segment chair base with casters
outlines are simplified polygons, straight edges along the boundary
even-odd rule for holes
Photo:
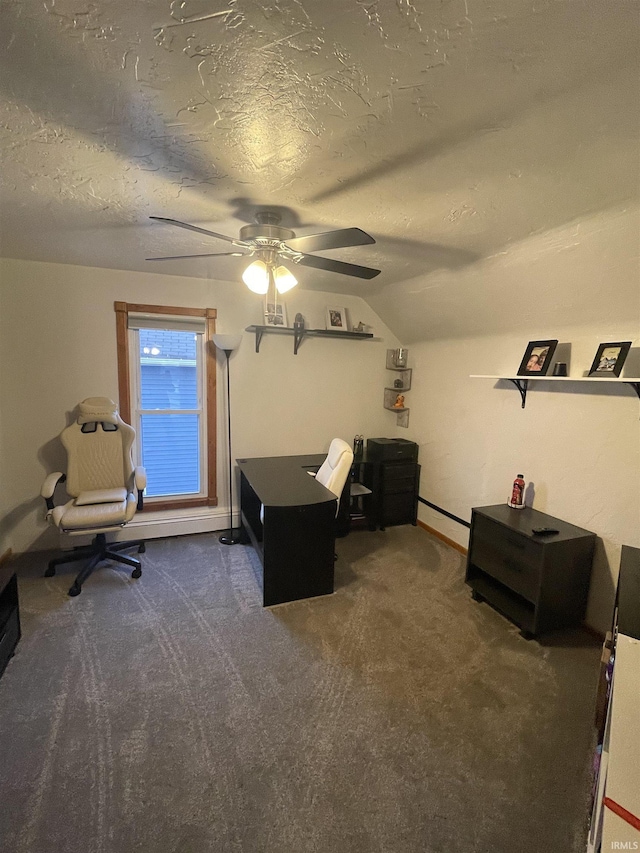
[[[141,541],[116,542],[107,544],[105,533],[97,533],[91,545],[75,547],[73,551],[52,559],[49,563],[44,575],[46,577],[51,577],[55,575],[57,566],[67,563],[90,558],[90,562],[80,571],[68,592],[69,596],[76,596],[80,594],[83,583],[99,565],[102,561],[111,560],[133,567],[131,577],[135,579],[140,578],[142,573],[140,559],[119,553],[126,549],[137,547],[139,553],[144,553],[146,549],[145,543]]]

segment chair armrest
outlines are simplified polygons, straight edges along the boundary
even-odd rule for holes
[[[135,486],[138,491],[137,506],[137,510],[143,510],[143,493],[147,483],[146,472],[143,466],[139,466],[134,469],[134,482]]]
[[[47,476],[41,489],[41,496],[45,499],[47,507],[50,510],[54,508],[54,504],[52,499],[57,485],[59,483],[64,483],[66,480],[66,475],[61,472],[55,472]]]

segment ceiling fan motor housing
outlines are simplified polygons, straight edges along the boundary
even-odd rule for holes
[[[284,242],[295,237],[295,231],[275,225],[263,224],[243,226],[240,230],[240,240],[247,241],[264,242],[265,245],[271,245]]]

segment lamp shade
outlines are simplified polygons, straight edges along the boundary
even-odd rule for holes
[[[298,282],[294,275],[284,266],[278,266],[275,271],[275,280],[276,288],[279,293],[284,293],[296,286]]]
[[[216,347],[230,353],[239,346],[242,339],[242,334],[223,334],[215,333],[213,336],[213,341]]]
[[[267,266],[265,262],[261,260],[256,260],[248,266],[242,274],[242,278],[244,282],[251,291],[260,294],[267,294],[269,283],[269,275]]]

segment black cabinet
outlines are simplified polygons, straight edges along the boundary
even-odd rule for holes
[[[473,509],[465,580],[476,600],[485,600],[517,624],[525,637],[531,637],[548,630],[575,626],[582,623],[586,608],[596,534],[530,508],[519,510],[501,505]],[[533,535],[533,528],[554,528],[558,533],[545,536]]]
[[[17,580],[16,575],[7,563],[0,567],[0,674],[1,676],[13,652],[21,634],[19,616]]]
[[[407,524],[417,525],[418,492],[420,473],[420,465],[415,462],[409,462],[404,461],[379,461],[368,464],[365,469],[364,482],[372,491],[370,503],[370,520],[373,527],[379,527],[383,530],[388,526]]]

